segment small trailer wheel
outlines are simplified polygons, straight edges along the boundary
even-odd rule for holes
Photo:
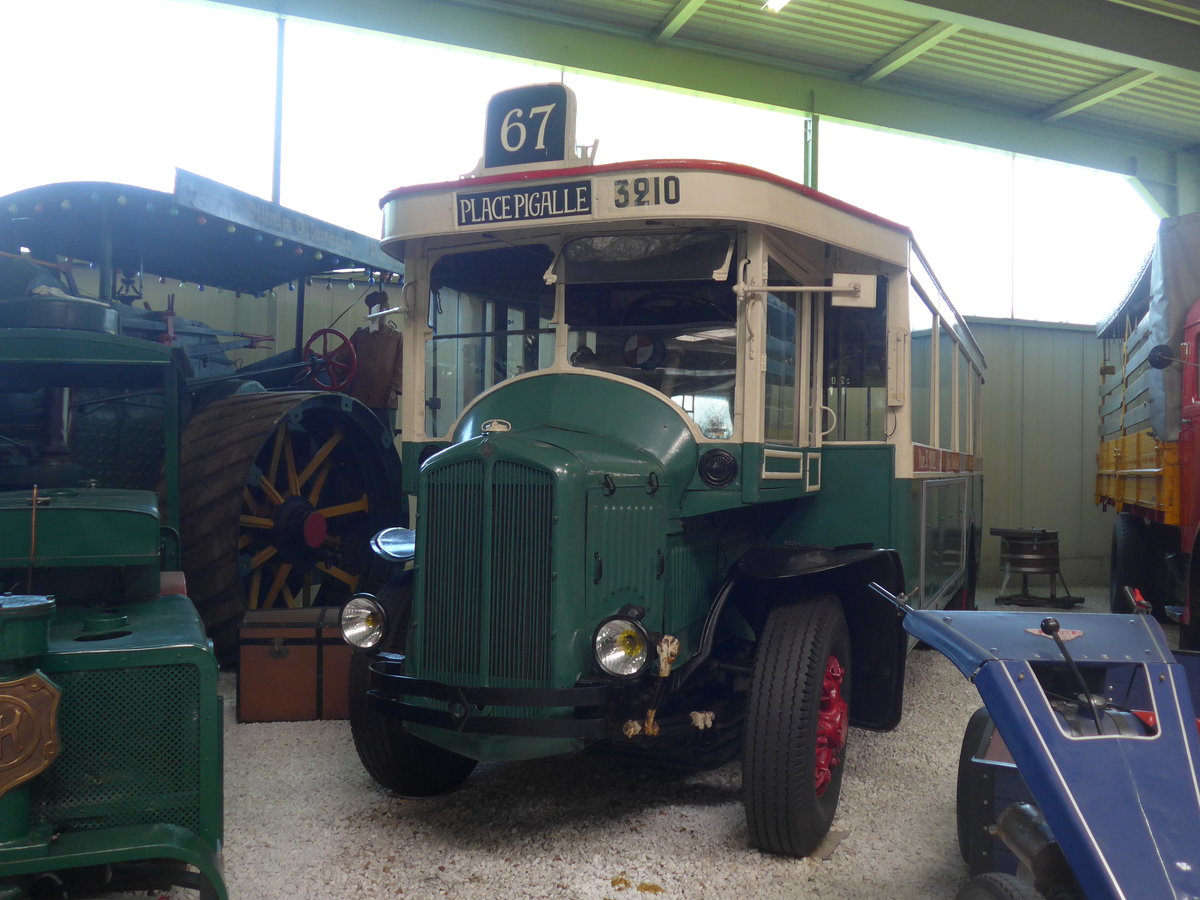
[[[957,894],[955,900],[1045,900],[1045,896],[1031,884],[1008,874],[1000,873],[988,873],[973,878],[964,885]]]
[[[978,779],[973,776],[972,760],[984,752],[995,730],[994,722],[986,708],[982,706],[970,717],[964,733],[958,763],[956,793],[956,818],[958,842],[961,856],[972,876],[986,873],[990,867],[991,836],[985,829],[993,824],[994,804],[990,791],[986,797]]]

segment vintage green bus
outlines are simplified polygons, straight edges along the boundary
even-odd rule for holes
[[[403,331],[405,351],[401,421],[406,487],[415,496],[415,531],[380,535],[378,551],[413,563],[380,596],[357,596],[342,615],[346,639],[360,647],[352,676],[352,727],[361,759],[376,781],[406,796],[432,795],[461,784],[478,762],[535,758],[600,746],[684,765],[712,766],[741,755],[750,841],[770,853],[806,855],[828,830],[837,804],[849,725],[886,730],[899,721],[907,641],[895,613],[867,587],[876,580],[920,607],[973,606],[982,490],[979,414],[985,358],[905,228],[801,185],[743,166],[707,161],[659,160],[601,165],[574,145],[574,96],[560,83],[498,93],[489,104],[484,156],[475,174],[453,181],[398,189],[384,198],[384,249],[404,262],[405,288],[386,314]]]

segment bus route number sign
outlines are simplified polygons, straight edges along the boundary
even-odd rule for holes
[[[565,161],[574,137],[569,133],[573,127],[574,99],[566,85],[552,83],[520,87],[493,95],[488,104],[483,168],[490,168],[548,162]]]

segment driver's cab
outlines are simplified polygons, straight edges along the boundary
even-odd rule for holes
[[[696,441],[752,445],[754,479],[743,480],[753,499],[817,491],[821,484],[820,449],[823,440],[884,441],[888,435],[889,368],[888,364],[889,286],[903,267],[811,238],[755,224],[711,220],[637,227],[533,229],[465,241],[410,241],[406,267],[415,288],[425,365],[406,376],[406,385],[421,384],[419,418],[423,431],[404,440],[447,441],[464,410],[478,396],[510,378],[554,371],[586,372],[627,381],[668,398],[687,419]],[[901,303],[896,329],[906,326],[907,309]],[[903,386],[892,382],[890,396],[904,395]],[[903,366],[895,366],[891,378],[903,378]]]
[[[425,383],[426,437],[445,437],[469,401],[507,378],[557,367],[623,378],[669,398],[686,414],[702,439],[733,439],[738,361],[738,303],[734,288],[734,254],[740,238],[736,229],[695,228],[627,232],[568,234],[530,243],[439,254],[431,267]]]

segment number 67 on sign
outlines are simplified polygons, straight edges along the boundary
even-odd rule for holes
[[[494,95],[488,104],[484,154],[482,169],[487,170],[517,165],[526,166],[542,163],[562,164],[574,157],[575,145],[574,125],[575,117],[575,96],[565,84],[550,83],[520,87]]]

